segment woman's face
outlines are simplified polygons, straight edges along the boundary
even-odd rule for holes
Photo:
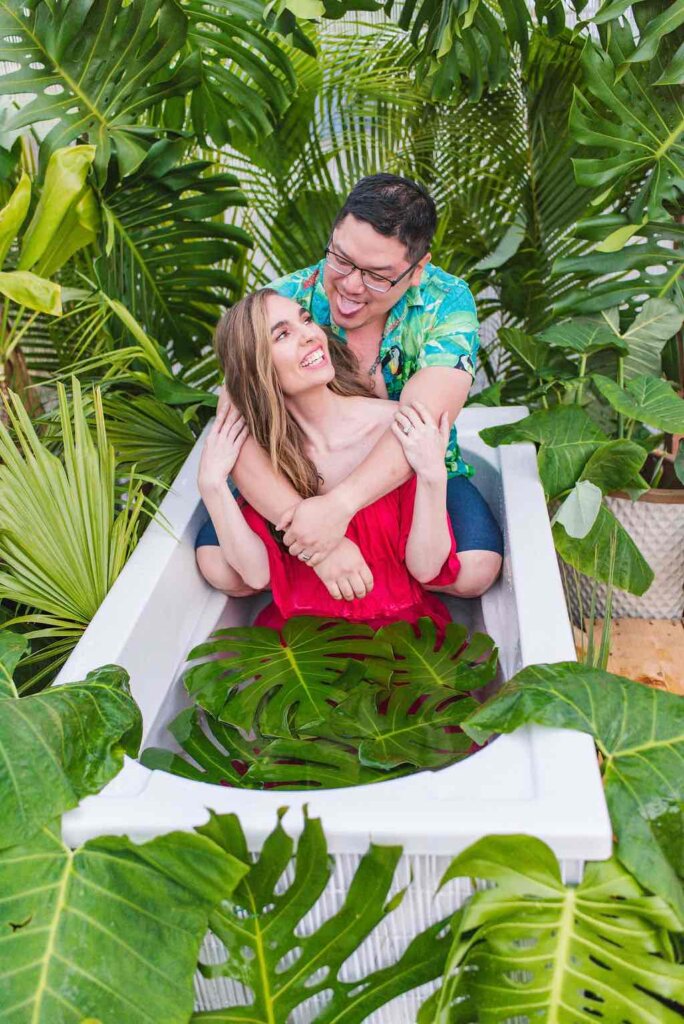
[[[327,384],[334,378],[334,369],[330,361],[327,339],[324,332],[313,320],[310,314],[295,301],[279,295],[272,295],[267,298],[266,308],[271,334],[271,350],[273,363],[283,394],[293,397],[312,388]]]

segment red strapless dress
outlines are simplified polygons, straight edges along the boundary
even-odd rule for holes
[[[244,505],[242,510],[248,524],[266,545],[269,559],[273,602],[261,611],[254,624],[278,628],[292,616],[309,615],[340,618],[368,624],[375,629],[400,620],[413,623],[423,616],[431,617],[441,629],[452,620],[444,603],[411,576],[405,564],[405,551],[412,520],[417,479],[413,478],[357,513],[350,523],[345,535],[357,544],[365,558],[373,575],[374,588],[365,598],[348,601],[333,599],[316,574],[301,560],[292,556],[273,536],[267,521],[250,506]],[[450,554],[439,573],[428,585],[445,586],[455,581],[460,568],[453,533],[445,510],[452,545]]]

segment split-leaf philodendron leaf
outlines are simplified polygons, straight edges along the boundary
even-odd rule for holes
[[[398,683],[410,682],[427,687],[442,686],[461,691],[471,691],[487,684],[493,679],[496,670],[497,652],[493,640],[487,634],[475,633],[469,638],[467,627],[452,622],[446,626],[443,639],[438,640],[435,624],[430,618],[422,617],[417,624],[418,635],[408,622],[398,622],[380,629],[376,635],[377,639],[390,645],[396,660],[393,665],[393,682]]]
[[[226,898],[249,868],[203,836],[176,832],[137,846],[126,837],[105,837],[92,840],[73,852],[61,842],[58,824],[45,825],[27,842],[0,852],[0,1019],[19,1024],[72,1024],[88,1019],[129,1024],[186,1024],[193,1009],[193,976],[211,910]]]
[[[508,733],[527,723],[580,730],[592,734],[601,753],[606,798],[617,843],[617,856],[645,888],[664,897],[676,911],[684,928],[684,711],[684,702],[679,696],[639,684],[604,671],[569,662],[526,667],[463,724],[465,731],[480,743],[496,732]]]
[[[189,693],[203,707],[216,717],[246,731],[256,724],[264,735],[287,737],[324,719],[331,701],[340,702],[348,694],[341,677],[353,655],[372,659],[362,663],[367,671],[380,669],[379,678],[387,678],[388,672],[384,663],[393,654],[389,643],[375,638],[373,630],[368,626],[305,616],[288,620],[281,632],[263,627],[234,627],[217,631],[211,639],[190,652],[190,659],[210,656],[214,660],[192,667],[184,679]],[[235,688],[247,683],[241,691]]]
[[[291,862],[294,843],[279,824],[264,844],[259,857],[226,902],[212,913],[209,926],[226,947],[226,959],[222,963],[201,965],[202,973],[211,978],[229,977],[241,983],[251,992],[249,1002],[229,1009],[195,1013],[192,1024],[226,1024],[243,1020],[258,1024],[287,1024],[298,1006],[319,994],[327,993],[317,1006],[316,1024],[360,1024],[378,1007],[399,995],[440,975],[451,935],[443,935],[444,921],[431,926],[414,938],[398,961],[356,980],[344,981],[339,977],[341,966],[399,903],[403,894],[387,899],[402,848],[372,845],[360,862],[340,909],[312,930],[298,927],[327,888],[334,867],[319,820],[306,819],[296,850],[293,874],[285,884],[278,883]],[[247,845],[238,820],[234,816],[215,817],[198,830],[240,861],[248,861]]]
[[[513,1020],[540,1020],[562,1024],[590,1024],[598,1019],[609,1024],[676,1024],[682,1017],[674,1001],[684,1002],[684,967],[675,962],[667,930],[677,927],[676,917],[661,897],[646,895],[636,881],[614,860],[589,864],[578,887],[563,885],[557,860],[544,842],[529,836],[489,836],[475,843],[453,861],[442,881],[472,876],[494,883],[494,887],[476,892],[457,914],[453,923],[454,939],[442,988],[420,1009],[419,1024],[489,1024]]]
[[[4,752],[0,762],[0,848],[26,841],[45,823],[78,804],[84,796],[98,792],[122,768],[124,753],[135,756],[138,750],[142,726],[140,711],[130,695],[127,673],[116,666],[106,666],[90,672],[85,681],[52,688],[20,699],[17,695],[10,677],[27,646],[25,639],[7,631],[0,631],[0,749]]]

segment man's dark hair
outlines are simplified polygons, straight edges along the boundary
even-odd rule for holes
[[[370,224],[376,231],[385,236],[397,238],[406,248],[409,262],[416,262],[428,252],[437,226],[437,216],[434,201],[423,186],[407,178],[387,173],[381,173],[362,178],[353,188],[336,218],[333,229],[349,214]]]

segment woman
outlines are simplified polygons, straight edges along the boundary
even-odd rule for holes
[[[216,532],[200,532],[197,551],[198,565],[208,581],[231,596],[244,596],[271,587],[274,603],[261,613],[256,623],[276,627],[292,616],[306,614],[341,617],[378,626],[402,619],[412,622],[427,614],[442,626],[451,619],[443,603],[424,589],[427,585],[448,592],[460,569],[446,509],[446,474],[444,458],[450,428],[445,414],[438,426],[423,406],[398,411],[395,403],[371,397],[355,377],[353,356],[327,335],[297,303],[267,288],[247,297],[224,316],[217,330],[217,349],[233,404],[223,395],[200,462],[199,488]],[[389,425],[400,442],[416,476],[355,515],[346,536],[357,543],[371,571],[351,577],[333,598],[305,561],[293,557],[276,539],[269,524],[249,505],[240,507],[225,483],[249,431],[303,497],[326,492],[360,463]],[[330,356],[333,348],[337,372]]]

